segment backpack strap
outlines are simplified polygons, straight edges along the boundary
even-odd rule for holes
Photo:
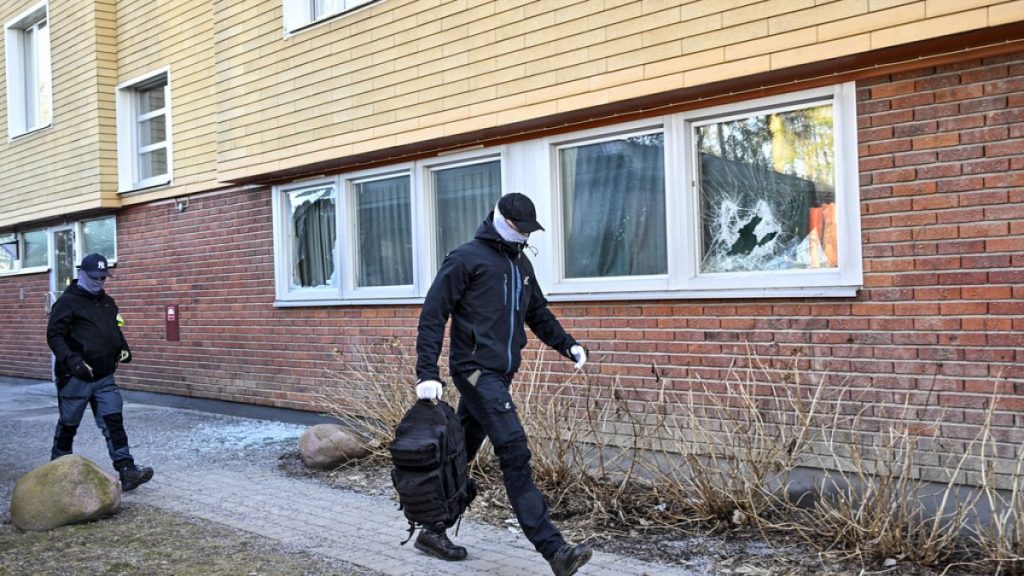
[[[414,523],[410,521],[409,523],[408,536],[405,540],[400,543],[400,545],[404,545],[410,540],[411,540],[415,532],[415,525]]]

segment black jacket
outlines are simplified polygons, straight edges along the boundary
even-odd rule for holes
[[[446,322],[451,317],[450,367],[453,373],[469,374],[478,369],[512,376],[518,370],[521,358],[520,354],[527,341],[523,322],[546,344],[568,357],[570,348],[577,342],[566,333],[548,307],[529,260],[523,252],[525,245],[505,242],[494,229],[492,213],[479,227],[474,239],[449,253],[443,263],[427,294],[419,319],[417,343],[417,378],[439,380],[437,361],[442,347]]]
[[[102,290],[97,294],[92,294],[79,287],[76,279],[54,304],[50,312],[47,329],[47,341],[56,358],[55,373],[59,385],[66,381],[71,374],[70,368],[79,360],[83,360],[92,368],[94,381],[115,372],[122,349],[131,352],[118,323],[118,308],[113,299]]]

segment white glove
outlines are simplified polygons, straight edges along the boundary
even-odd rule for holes
[[[441,400],[443,389],[441,382],[434,380],[424,380],[416,384],[416,390],[417,398],[423,400]]]
[[[587,355],[585,350],[582,346],[577,344],[572,346],[569,351],[570,355],[576,362],[574,369],[579,370],[587,363]]]

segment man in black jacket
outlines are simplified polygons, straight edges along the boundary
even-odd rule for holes
[[[120,327],[123,322],[115,302],[103,289],[109,273],[107,260],[103,255],[93,253],[82,259],[77,280],[72,282],[51,308],[47,329],[47,341],[56,358],[55,369],[59,414],[51,454],[51,460],[72,453],[73,441],[85,410],[89,406],[105,438],[109,454],[118,473],[123,490],[129,491],[153,478],[153,468],[136,466],[130,451],[122,417],[123,401],[113,376],[119,362],[130,363],[132,355]]]
[[[569,545],[550,520],[545,500],[533,482],[527,438],[508,389],[520,365],[521,351],[526,343],[525,323],[544,343],[577,362],[576,368],[582,368],[587,359],[585,349],[569,336],[549,309],[524,250],[530,233],[544,228],[537,222],[535,207],[527,196],[514,193],[503,196],[477,231],[474,239],[448,254],[426,296],[419,321],[417,343],[417,396],[421,399],[440,399],[442,390],[437,364],[443,342],[446,323],[450,317],[450,374],[460,394],[458,411],[465,433],[468,460],[473,460],[485,437],[490,439],[499,460],[507,495],[525,535],[550,564],[556,576],[571,576],[592,557],[588,545]],[[447,560],[460,560],[466,557],[466,549],[449,542],[443,525],[423,527],[417,538],[416,548]]]

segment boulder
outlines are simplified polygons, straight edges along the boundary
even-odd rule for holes
[[[122,494],[119,481],[91,461],[78,455],[64,456],[31,470],[18,480],[13,491],[11,501],[11,517],[13,524],[24,530],[45,531],[64,525],[84,522],[97,519],[113,513],[120,507]]]
[[[305,466],[320,468],[332,468],[350,460],[361,458],[367,455],[369,451],[365,444],[359,437],[337,424],[317,424],[307,429],[300,438],[299,445],[300,455]]]

